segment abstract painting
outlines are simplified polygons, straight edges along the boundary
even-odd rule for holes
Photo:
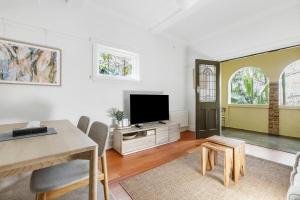
[[[139,80],[138,57],[139,56],[135,53],[123,50],[96,44],[94,46],[94,64],[93,77],[95,78],[99,77],[102,78],[107,78],[123,80]]]
[[[27,43],[4,39],[0,39],[0,83],[30,84],[43,85],[52,85],[56,86],[60,85],[61,81],[61,50],[59,49],[41,46]]]

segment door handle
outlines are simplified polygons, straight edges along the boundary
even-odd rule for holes
[[[200,86],[197,86],[196,89],[196,91],[199,95],[200,93]]]

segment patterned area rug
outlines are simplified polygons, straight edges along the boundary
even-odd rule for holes
[[[0,191],[0,200],[33,200],[35,199],[35,195],[31,192],[29,188],[30,180],[30,174],[29,176],[23,177],[21,179],[11,186],[5,189]],[[87,200],[89,192],[88,187],[84,187],[82,188],[66,194],[63,196],[59,198],[56,199],[59,200]],[[98,199],[100,200],[104,199],[102,183],[98,183]],[[114,198],[111,194],[109,199],[114,200]]]
[[[236,184],[232,181],[227,189],[223,185],[223,158],[219,155],[218,166],[212,171],[205,176],[200,175],[200,151],[198,148],[196,151],[173,161],[139,175],[132,177],[122,182],[121,185],[134,200],[285,200],[289,184],[289,178],[292,168],[287,166],[282,165],[254,157],[247,156],[246,161],[246,176],[241,178],[240,182]]]

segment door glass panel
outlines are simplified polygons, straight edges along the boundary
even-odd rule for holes
[[[202,102],[216,102],[216,66],[212,65],[200,64],[199,69],[199,101]]]

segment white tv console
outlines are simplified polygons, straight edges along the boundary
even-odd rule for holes
[[[118,152],[123,155],[125,155],[136,152],[151,148],[176,141],[180,139],[180,124],[178,123],[167,122],[166,124],[150,123],[144,124],[142,128],[133,127],[125,129],[115,129],[113,136],[113,148]],[[122,137],[128,135],[136,133],[137,135],[135,138],[126,140]]]

